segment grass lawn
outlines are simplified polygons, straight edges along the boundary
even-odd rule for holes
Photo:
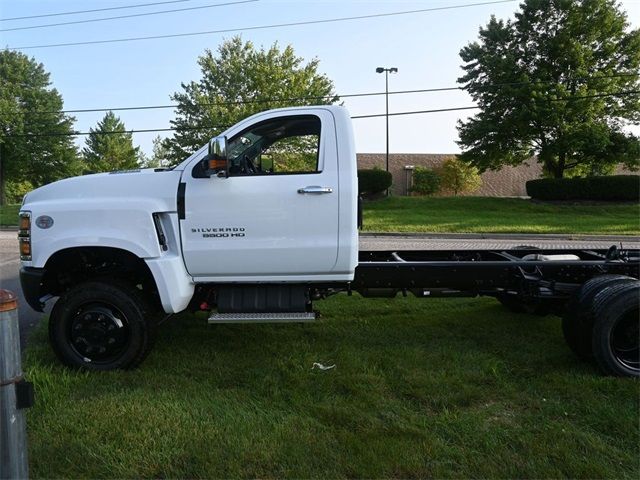
[[[440,198],[418,197],[393,197],[364,204],[364,231],[385,232],[401,232],[534,233],[626,234],[640,234],[640,208],[638,204],[546,204],[534,203],[529,200],[486,197],[446,197]]]
[[[17,226],[18,222],[18,214],[20,207],[19,203],[14,205],[8,205],[0,206],[0,226]]]
[[[591,365],[579,362],[563,343],[558,317],[514,316],[492,299],[366,299],[338,296],[316,304],[324,318],[315,325],[283,325],[207,326],[203,316],[181,315],[161,327],[155,349],[139,370],[101,374],[70,371],[58,365],[46,342],[46,330],[42,325],[30,342],[25,365],[28,378],[35,383],[37,403],[27,414],[32,478],[184,478],[245,477],[260,478],[501,477],[640,478],[639,458],[640,383],[634,380],[602,377]],[[331,371],[310,370],[313,362],[338,365]]]
[[[485,197],[432,198],[424,197],[394,197],[364,203],[364,231],[375,232],[523,233],[627,234],[640,235],[640,206],[632,204],[546,204],[534,203],[528,200]],[[16,225],[19,205],[0,206],[0,225]]]

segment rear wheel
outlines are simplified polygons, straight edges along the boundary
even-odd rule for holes
[[[594,320],[592,336],[592,342],[593,354],[598,365],[603,372],[608,375],[633,377],[640,378],[640,282],[622,284],[609,288],[596,298],[594,305]]]
[[[76,286],[64,293],[56,303],[51,313],[49,321],[49,336],[53,349],[63,363],[72,367],[99,370],[127,369],[137,366],[146,356],[151,349],[155,323],[149,317],[147,302],[135,287],[122,284],[90,281]]]
[[[570,349],[579,357],[585,360],[589,360],[593,358],[592,344],[592,334],[594,319],[593,309],[595,297],[605,289],[617,285],[634,281],[635,279],[631,277],[620,275],[607,274],[592,278],[584,283],[569,303],[562,319],[562,329],[565,340]]]

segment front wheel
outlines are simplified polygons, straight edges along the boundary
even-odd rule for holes
[[[143,297],[135,287],[121,284],[94,281],[90,281],[75,286],[63,294],[54,306],[49,319],[49,338],[54,351],[62,362],[71,367],[93,370],[132,369],[141,363],[151,349],[152,343],[154,324],[148,317],[149,310]]]

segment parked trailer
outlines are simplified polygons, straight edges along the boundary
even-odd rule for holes
[[[415,251],[358,252],[359,207],[356,158],[350,117],[343,107],[322,106],[270,110],[241,121],[173,169],[149,169],[76,177],[39,188],[26,196],[20,212],[21,281],[28,304],[41,311],[45,302],[58,296],[49,319],[49,334],[54,351],[66,365],[96,370],[137,367],[150,350],[157,320],[186,309],[211,311],[210,323],[274,322],[314,322],[313,302],[338,293],[357,292],[366,297],[389,297],[409,293],[424,298],[450,296],[493,296],[513,312],[563,315],[563,332],[570,348],[582,358],[594,358],[605,374],[640,377],[638,296],[640,291],[640,251],[613,246],[608,250],[542,250],[527,247],[505,250]]]

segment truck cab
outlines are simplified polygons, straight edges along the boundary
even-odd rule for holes
[[[183,172],[177,198],[181,245],[186,269],[196,282],[290,282],[347,281],[352,279],[357,262],[357,181],[356,158],[348,115],[343,108],[331,106],[275,110],[255,115],[233,127],[210,144],[218,147],[217,158],[213,160],[211,149],[203,149],[180,166]]]

